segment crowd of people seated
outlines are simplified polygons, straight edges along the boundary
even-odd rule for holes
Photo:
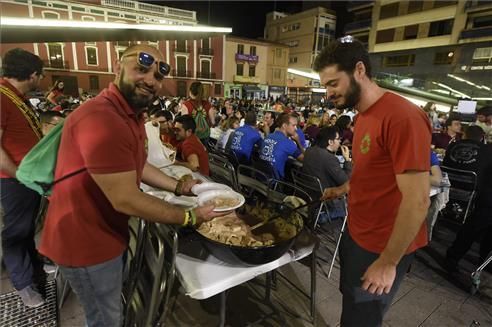
[[[289,163],[297,161],[303,172],[318,178],[323,188],[343,185],[350,177],[352,167],[351,148],[356,113],[351,109],[342,110],[324,105],[299,104],[287,99],[246,99],[205,97],[203,85],[198,81],[190,85],[188,98],[158,96],[142,114],[145,119],[159,127],[160,138],[164,146],[177,152],[176,163],[208,176],[210,174],[208,152],[215,151],[233,153],[238,163],[249,164],[255,161],[270,167],[274,178],[290,180]],[[492,157],[490,150],[492,139],[492,108],[488,106],[477,110],[477,121],[469,126],[462,124],[459,114],[437,112],[435,103],[430,102],[422,108],[427,114],[433,130],[430,154],[430,185],[440,187],[443,177],[440,165],[478,172],[480,182],[478,202],[472,217],[448,252],[447,267],[454,271],[459,260],[477,237],[483,240],[491,239],[490,220],[480,217],[488,205],[483,199],[492,197],[484,181],[492,169],[487,159]],[[44,135],[81,104],[92,97],[86,93],[77,98],[65,95],[63,81],[56,81],[46,94],[44,101],[32,102],[37,106]],[[431,204],[429,236],[432,237],[432,231],[440,206],[433,209]],[[482,241],[483,253],[491,250],[490,242]],[[336,212],[339,208],[331,208]],[[327,220],[321,219],[320,224]]]

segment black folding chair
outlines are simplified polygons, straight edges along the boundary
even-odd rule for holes
[[[212,180],[217,182],[226,184],[230,186],[235,190],[238,190],[238,187],[236,171],[233,165],[227,158],[222,156],[215,153],[209,153],[209,164],[211,175]]]
[[[453,202],[458,202],[458,204],[464,204],[465,210],[462,218],[460,223],[464,223],[473,210],[474,201],[476,196],[478,180],[476,172],[453,168],[445,166],[441,166],[441,170],[447,174],[451,185],[449,192],[449,200],[448,205],[452,205]]]

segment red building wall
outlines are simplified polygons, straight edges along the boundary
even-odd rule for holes
[[[82,42],[75,42],[73,47],[72,42],[61,43],[63,50],[63,59],[66,64],[65,68],[57,68],[49,67],[48,43],[40,42],[29,44],[1,44],[0,53],[3,57],[4,53],[13,48],[19,47],[36,54],[45,62],[45,73],[46,77],[41,84],[41,89],[47,91],[57,77],[63,77],[75,82],[73,95],[78,95],[78,90],[85,91],[90,90],[90,76],[97,76],[99,80],[99,87],[97,91],[101,90],[114,80],[113,67],[117,59],[116,42],[109,42],[110,65],[108,65],[108,42],[96,42],[98,61],[97,66],[87,64],[86,53],[86,46],[93,46]],[[194,47],[194,41],[190,39],[186,42],[189,49],[187,69],[191,74],[191,78],[179,78],[172,76],[165,79],[160,94],[175,96],[178,92],[178,82],[185,82],[187,90],[192,82],[198,79],[194,78],[201,69],[198,51],[201,47],[201,40],[197,39],[196,53]],[[210,91],[210,96],[223,96],[223,36],[211,37],[210,46],[215,52],[211,63],[211,71],[217,75],[215,80],[202,80]],[[27,4],[19,3],[6,3],[0,1],[0,8],[2,16],[19,17],[29,18],[29,9]],[[66,9],[32,7],[33,18],[43,19],[43,12],[59,14],[59,19],[69,20],[70,15]],[[97,21],[104,21],[104,17],[95,14],[72,11],[72,20],[80,21],[87,20],[87,16],[93,17]],[[172,69],[176,69],[175,50],[176,44],[175,40],[169,40],[169,63]],[[166,40],[157,40],[159,48],[166,59]],[[135,23],[127,19],[108,16],[108,21],[119,21]],[[217,83],[221,84],[221,94],[215,94],[214,90]],[[196,59],[196,72],[193,66]],[[63,33],[62,29],[54,33]],[[94,0],[89,3],[95,4]]]

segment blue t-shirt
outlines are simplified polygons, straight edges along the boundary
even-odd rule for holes
[[[435,152],[431,150],[430,163],[431,161],[431,167],[434,166],[440,166],[440,162],[438,158],[436,153]]]
[[[244,158],[249,161],[255,144],[260,144],[262,139],[260,134],[258,130],[249,125],[245,125],[235,130],[231,137],[232,137],[232,141],[230,146],[231,150],[235,153],[238,158]]]
[[[296,158],[302,153],[300,149],[297,146],[295,142],[288,138],[280,131],[275,131],[274,133],[270,134],[265,138],[261,147],[260,155],[260,159],[271,163],[275,170],[279,175],[280,177],[284,178],[285,165],[287,161],[289,156]]]
[[[305,135],[302,130],[298,126],[296,130],[296,131],[299,136],[299,141],[301,145],[305,148],[307,148],[307,145]]]

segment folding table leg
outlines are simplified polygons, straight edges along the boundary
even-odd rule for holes
[[[267,274],[266,272],[266,282],[265,297],[267,301],[270,301],[271,296],[272,278],[272,272],[268,272]]]
[[[313,250],[311,257],[311,300],[311,311],[311,317],[313,325],[314,326],[316,326],[316,289],[317,267],[317,261],[316,250],[317,252],[316,246]]]
[[[220,293],[220,316],[219,327],[223,327],[225,326],[226,312],[226,291],[222,291],[224,292]]]

